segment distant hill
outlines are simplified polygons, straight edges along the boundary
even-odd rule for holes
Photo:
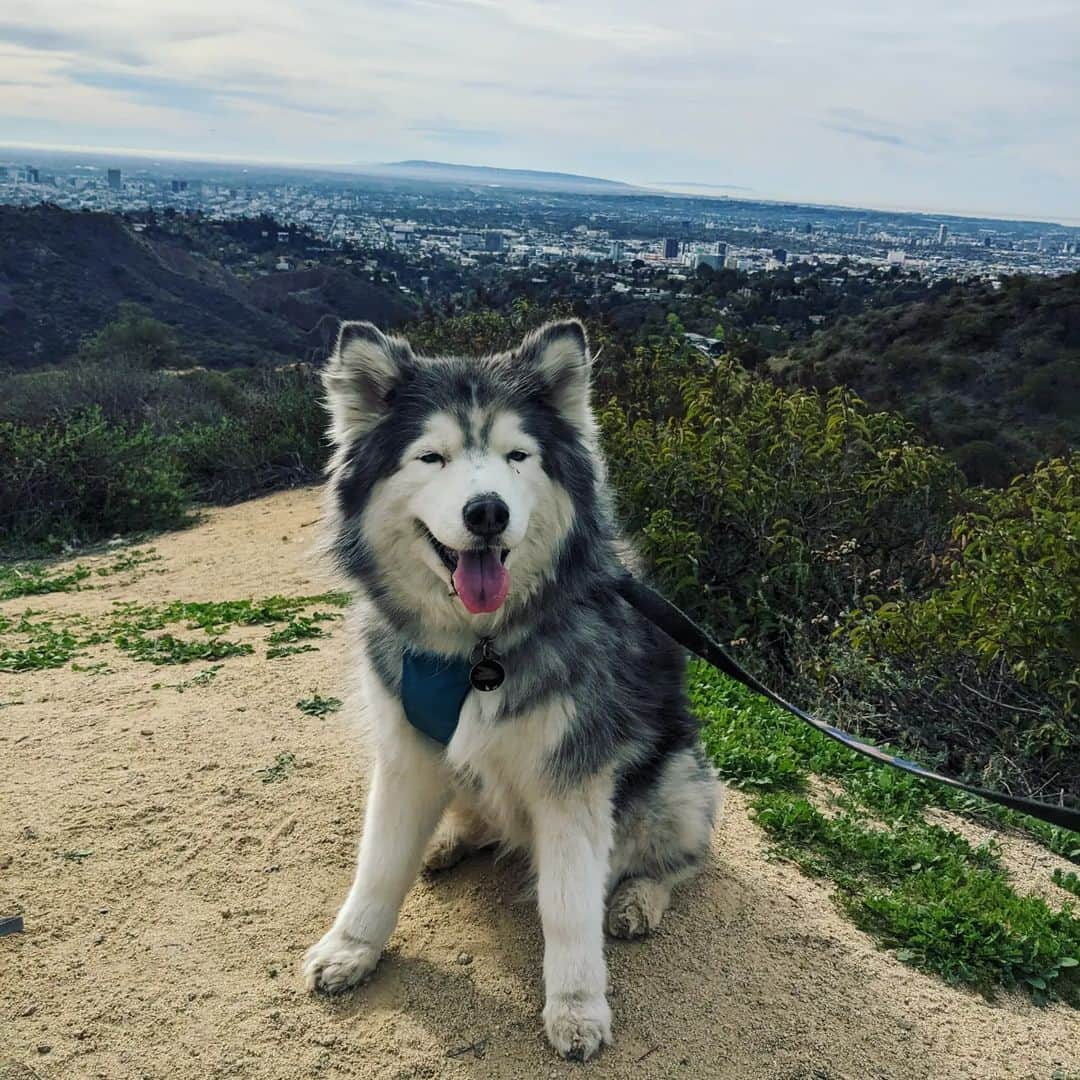
[[[406,160],[372,167],[369,171],[373,175],[397,179],[484,186],[498,186],[516,189],[587,194],[629,194],[646,193],[644,189],[619,181],[566,173],[455,164],[422,160]]]
[[[845,383],[876,407],[904,412],[932,440],[947,448],[971,480],[1000,485],[1041,458],[1080,445],[1080,273],[1054,278],[1009,277],[999,288],[979,283],[964,284],[935,299],[842,318],[784,356],[769,361],[768,370],[776,380],[824,389]]]
[[[168,241],[137,234],[117,215],[70,212],[47,206],[20,208],[0,205],[0,367],[22,368],[62,361],[76,351],[81,340],[115,317],[120,303],[136,302],[176,330],[186,359],[212,368],[299,359],[323,345],[323,315],[373,319],[383,325],[396,325],[414,314],[414,306],[397,290],[369,282],[342,268],[324,267],[243,278],[209,258]]]

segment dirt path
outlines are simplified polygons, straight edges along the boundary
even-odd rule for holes
[[[325,928],[349,882],[363,796],[362,753],[348,730],[347,711],[313,718],[294,704],[311,691],[345,698],[346,648],[340,622],[317,651],[268,662],[263,651],[225,661],[216,680],[180,693],[168,687],[208,665],[156,668],[100,647],[114,673],[96,675],[63,669],[0,677],[0,913],[23,912],[26,933],[0,938],[0,1080],[31,1077],[178,1080],[210,1078],[393,1077],[713,1077],[815,1080],[966,1077],[1080,1080],[1080,1018],[1064,1005],[1041,1010],[1015,996],[992,1004],[914,972],[876,948],[835,910],[826,887],[767,857],[740,795],[731,795],[708,872],[680,892],[660,932],[647,943],[609,945],[616,1045],[585,1068],[558,1062],[544,1041],[540,1019],[541,939],[533,906],[520,900],[520,869],[479,858],[412,890],[388,954],[371,984],[335,1002],[311,997],[298,989],[297,960]],[[6,602],[0,610],[9,617],[28,608],[101,617],[117,599],[204,601],[315,593],[331,586],[309,555],[319,509],[316,493],[304,490],[211,512],[202,526],[155,542],[161,560],[127,575],[93,579],[94,590]],[[257,773],[283,753],[295,754],[297,768],[282,782],[265,784]]]

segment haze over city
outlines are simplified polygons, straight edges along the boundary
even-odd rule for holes
[[[652,4],[497,2],[493,0],[414,0],[396,4],[329,1],[315,8],[169,3],[148,8],[125,1],[90,6],[60,0],[48,8],[17,2],[0,19],[0,57],[4,66],[0,142],[312,164],[345,164],[415,158],[573,172],[709,194],[1069,220],[1080,218],[1080,84],[1075,63],[1080,26],[1074,4],[1041,0],[1021,6],[999,0],[942,8],[925,0],[880,12],[843,0],[808,7],[787,0],[774,4],[684,5],[668,19]]]

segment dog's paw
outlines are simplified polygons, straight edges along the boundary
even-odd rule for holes
[[[381,952],[367,943],[351,938],[337,931],[331,930],[307,952],[303,960],[302,973],[305,988],[309,991],[333,994],[342,992],[361,983],[375,970]]]
[[[608,903],[606,919],[606,930],[613,938],[631,939],[641,937],[655,930],[659,925],[667,905],[669,890],[659,882],[649,878],[633,878],[624,882],[616,888]]]
[[[452,868],[465,859],[475,849],[472,845],[459,835],[453,833],[437,834],[429,846],[425,856],[423,866],[425,871],[436,872]]]
[[[604,996],[584,998],[576,996],[560,996],[548,1000],[544,1009],[545,1028],[551,1045],[567,1060],[586,1061],[596,1054],[600,1047],[611,1043],[611,1011]]]

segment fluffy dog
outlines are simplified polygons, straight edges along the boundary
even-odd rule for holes
[[[510,352],[478,358],[417,356],[406,341],[366,323],[345,323],[324,375],[335,452],[329,468],[328,511],[331,550],[357,590],[357,651],[374,762],[355,880],[331,928],[304,958],[304,979],[310,989],[339,992],[370,976],[395,925],[401,903],[423,864],[445,868],[479,845],[498,843],[527,853],[533,866],[544,941],[545,1027],[552,1046],[567,1058],[587,1059],[611,1039],[603,933],[630,939],[657,928],[675,884],[696,872],[705,856],[722,789],[703,755],[684,692],[685,659],[680,649],[616,595],[612,582],[626,573],[590,404],[590,357],[585,331],[576,320],[546,324]],[[477,690],[466,681],[476,659],[501,665],[502,684]]]

